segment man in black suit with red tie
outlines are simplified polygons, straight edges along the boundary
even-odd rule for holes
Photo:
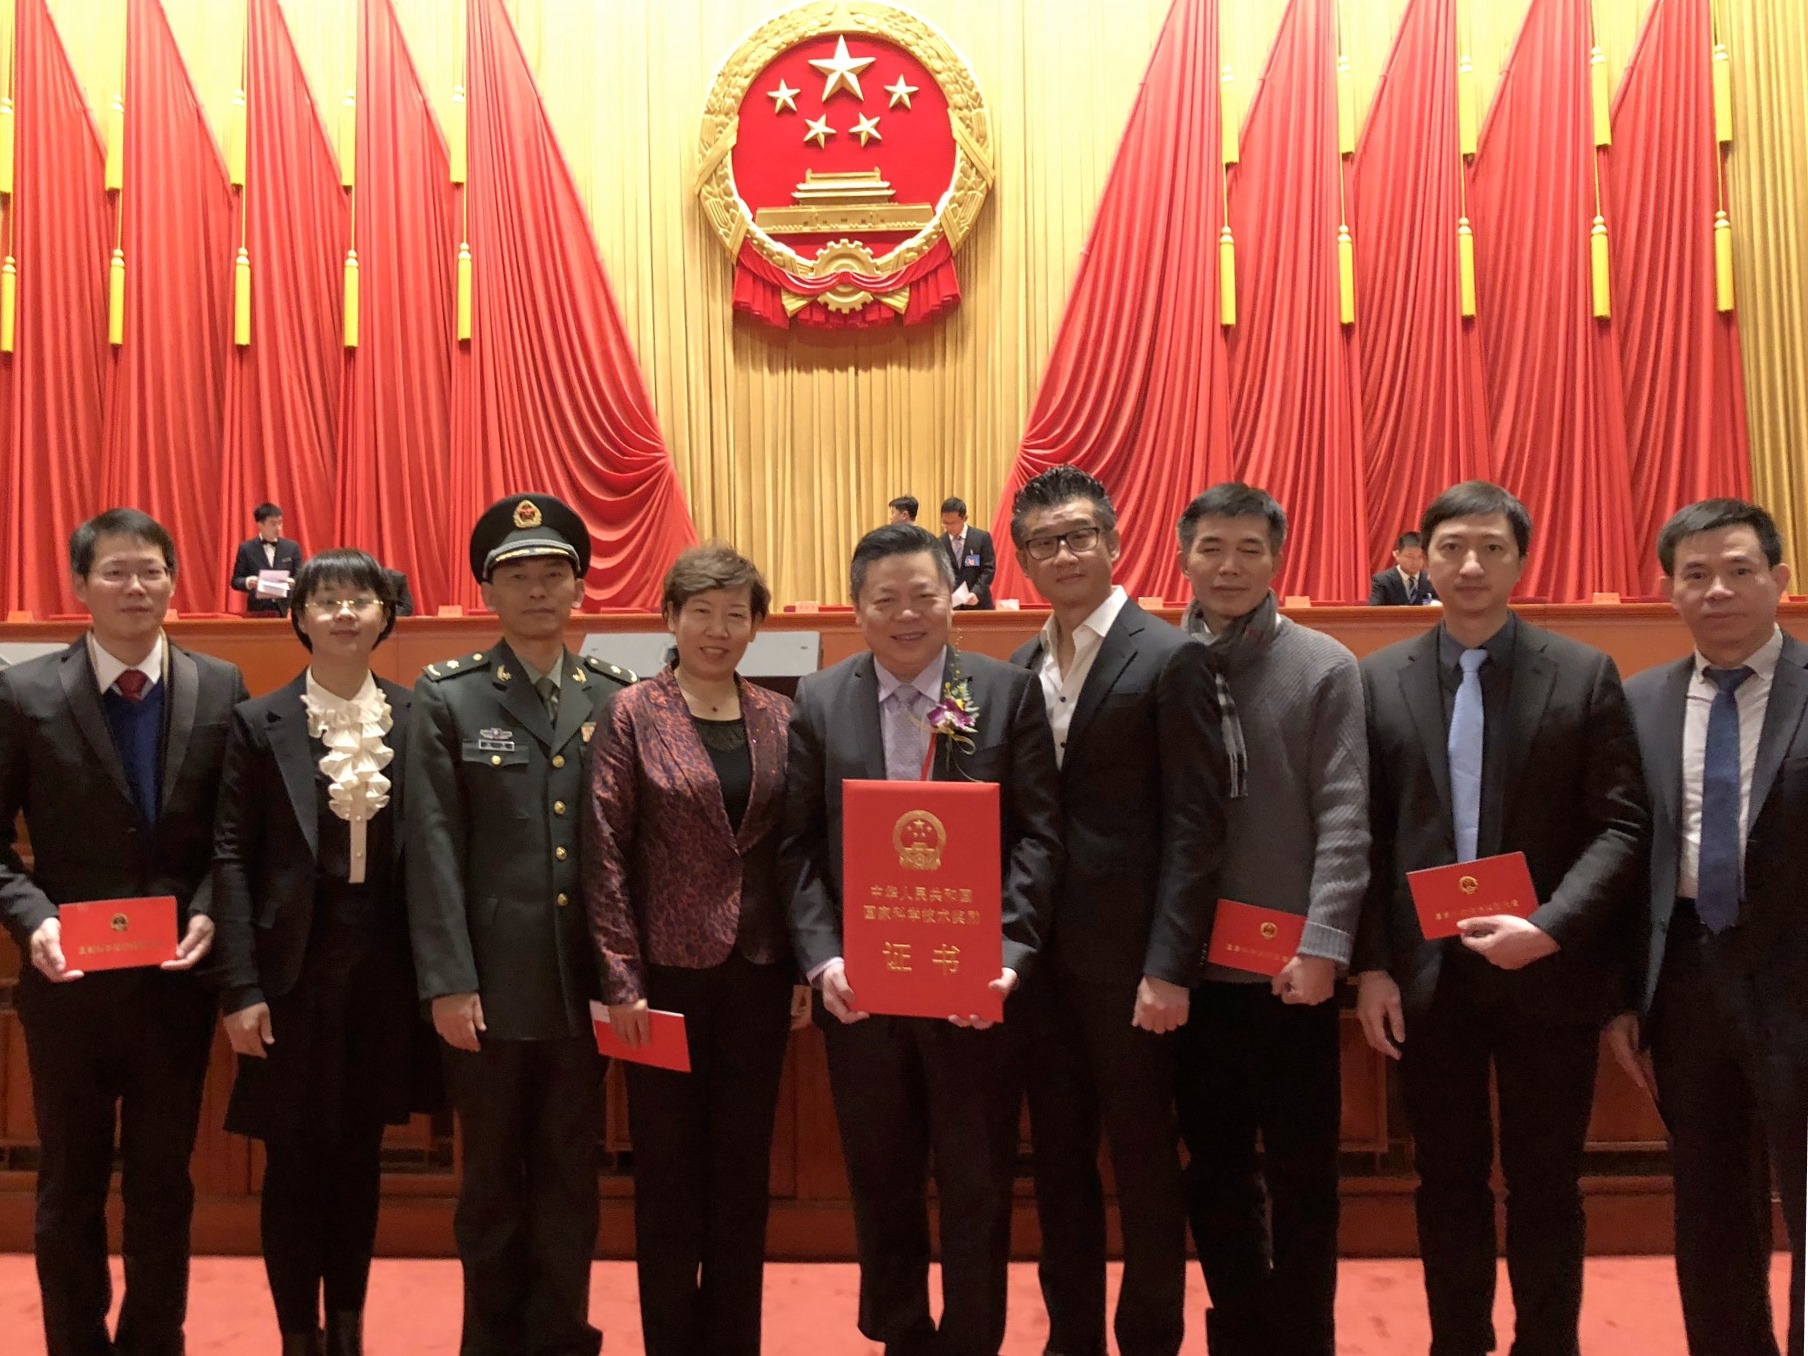
[[[69,541],[74,591],[92,618],[89,631],[67,649],[0,672],[0,918],[28,960],[15,996],[26,1041],[40,1148],[34,1238],[48,1356],[179,1356],[183,1350],[193,1189],[189,1174],[213,1029],[213,994],[190,973],[212,943],[207,883],[226,729],[234,707],[248,696],[236,667],[174,647],[161,631],[176,578],[176,551],[165,529],[137,510],[115,508],[80,526]],[[161,967],[83,974],[63,952],[59,906],[69,903],[173,895],[178,909],[179,958]],[[126,1286],[115,1335],[110,1339],[106,1207],[118,1119]],[[28,871],[15,847],[14,823],[24,812],[34,861]]]
[[[1613,662],[1600,651],[1539,629],[1514,615],[1508,603],[1524,567],[1532,526],[1523,504],[1499,486],[1473,480],[1449,489],[1427,509],[1421,526],[1444,613],[1440,625],[1363,660],[1371,765],[1372,869],[1352,967],[1360,973],[1358,1014],[1370,1046],[1400,1062],[1419,1182],[1415,1203],[1435,1356],[1482,1356],[1496,1348],[1492,1319],[1496,1260],[1490,1074],[1498,1094],[1500,1158],[1508,1192],[1506,1251],[1513,1292],[1517,1356],[1576,1356],[1585,1236],[1579,1184],[1603,1024],[1617,1008],[1635,928],[1649,814],[1631,721]],[[1539,907],[1527,919],[1508,914],[1467,919],[1460,938],[1426,941],[1406,878],[1408,872],[1511,853],[1523,853]]]
[[[1692,655],[1642,672],[1626,683],[1653,807],[1648,928],[1628,1007],[1609,1031],[1617,1059],[1641,1085],[1654,1071],[1657,1102],[1670,1136],[1675,1194],[1675,1257],[1690,1356],[1778,1356],[1770,1302],[1771,1178],[1776,1178],[1792,1257],[1788,1352],[1804,1350],[1803,1285],[1805,1162],[1808,1158],[1808,931],[1801,912],[1808,867],[1808,647],[1778,628],[1776,608],[1791,579],[1777,528],[1766,510],[1737,499],[1712,499],[1680,509],[1659,533],[1662,585],[1695,641]],[[1650,1051],[1650,1070],[1636,1056],[1641,1034]]]

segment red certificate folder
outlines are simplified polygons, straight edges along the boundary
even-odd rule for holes
[[[607,1057],[685,1073],[692,1071],[685,1022],[681,1013],[650,1009],[650,1043],[639,1047],[630,1047],[616,1036],[609,1021],[606,1006],[593,1001],[590,1006],[596,1043],[600,1052]]]
[[[1446,866],[1406,873],[1425,939],[1458,937],[1460,921],[1468,918],[1508,914],[1528,919],[1539,905],[1523,853],[1515,852]]]
[[[157,965],[177,958],[177,907],[173,896],[161,896],[60,904],[61,942],[67,968],[85,973]]]
[[[1213,964],[1269,976],[1276,976],[1297,953],[1306,923],[1306,917],[1221,898],[1217,904],[1207,959]]]
[[[977,1016],[997,1022],[1003,1018],[1003,996],[988,987],[1002,970],[1000,804],[998,786],[994,783],[848,780],[843,785],[843,941],[846,976],[860,1010],[876,1014],[938,1018]]]

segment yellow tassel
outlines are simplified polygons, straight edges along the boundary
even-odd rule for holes
[[[1715,132],[1717,143],[1728,145],[1733,139],[1732,95],[1730,81],[1730,58],[1725,43],[1717,42],[1713,45],[1712,64],[1712,86]]]
[[[242,187],[246,180],[247,142],[247,110],[246,93],[242,88],[234,91],[225,132],[225,150],[230,183],[236,187]]]
[[[1235,246],[1231,229],[1226,223],[1221,230],[1219,248],[1220,319],[1221,326],[1234,327],[1237,323]]]
[[[461,242],[458,253],[456,269],[456,339],[461,342],[470,341],[472,334],[472,256],[468,243]]]
[[[447,130],[451,183],[463,185],[467,179],[467,115],[465,87],[457,84],[452,92],[452,108],[448,119]]]
[[[1473,318],[1476,314],[1476,281],[1473,232],[1468,217],[1459,217],[1457,232],[1461,315],[1465,318]]]
[[[104,172],[104,191],[117,193],[123,189],[123,162],[125,109],[122,95],[115,95],[108,111]]]
[[[1476,154],[1478,139],[1478,103],[1474,65],[1470,55],[1459,56],[1457,80],[1459,151],[1463,157],[1472,157]]]
[[[348,249],[345,259],[343,277],[343,346],[348,349],[356,349],[359,343],[359,266],[355,249]]]
[[[1733,261],[1733,244],[1730,222],[1727,212],[1723,209],[1716,212],[1713,232],[1715,265],[1716,305],[1718,311],[1724,313],[1733,312],[1735,303]]]
[[[16,328],[17,272],[15,259],[9,253],[0,269],[0,353],[12,354],[15,349]]]
[[[1238,136],[1239,129],[1233,99],[1233,74],[1231,65],[1223,65],[1221,73],[1221,159],[1223,164],[1228,166],[1237,164],[1239,159]]]
[[[1343,156],[1353,155],[1356,149],[1358,131],[1354,77],[1350,58],[1345,54],[1338,54],[1336,71],[1336,85],[1338,112],[1338,134],[1339,154]]]
[[[1356,319],[1353,243],[1348,224],[1340,224],[1337,241],[1337,250],[1340,314],[1340,320],[1343,325],[1353,325]]]
[[[123,345],[125,324],[126,278],[126,262],[123,248],[115,248],[111,258],[109,276],[108,305],[108,339],[111,346]]]
[[[1598,214],[1594,217],[1590,235],[1592,314],[1597,319],[1611,318],[1611,300],[1608,235],[1604,217]]]
[[[1599,148],[1611,146],[1611,92],[1609,73],[1603,48],[1597,45],[1590,49],[1591,97],[1594,145]]]
[[[340,166],[342,187],[350,190],[355,184],[357,115],[355,90],[348,89],[344,97],[337,129],[337,147]]]
[[[247,247],[241,246],[238,250],[234,270],[234,344],[239,347],[247,347],[251,341],[251,264]]]
[[[0,97],[0,196],[10,196],[13,192],[14,178],[15,134],[14,111],[12,100],[8,97]]]

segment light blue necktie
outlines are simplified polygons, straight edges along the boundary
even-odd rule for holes
[[[1478,671],[1489,657],[1484,649],[1467,649],[1461,654],[1462,680],[1455,697],[1447,739],[1447,749],[1457,861],[1475,860],[1480,816],[1485,724],[1482,686]]]
[[[884,702],[885,714],[883,736],[887,780],[918,780],[922,774],[922,767],[928,748],[929,730],[918,714],[928,700],[912,685],[899,685]]]
[[[1697,916],[1710,932],[1721,933],[1737,921],[1741,896],[1741,868],[1740,817],[1743,781],[1740,722],[1735,691],[1754,671],[1748,667],[1729,669],[1707,667],[1703,675],[1718,687],[1710,708],[1704,752],[1696,905]]]

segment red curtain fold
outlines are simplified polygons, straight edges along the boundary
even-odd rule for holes
[[[240,194],[240,240],[248,249],[252,274],[251,345],[234,349],[229,374],[225,436],[226,490],[222,515],[250,536],[250,509],[266,499],[285,509],[285,534],[298,540],[308,556],[335,544],[334,491],[340,396],[345,364],[342,354],[341,266],[347,233],[347,206],[335,163],[278,0],[250,0],[247,75],[247,182]]]
[[[1226,473],[1230,464],[1230,423],[1225,346],[1219,323],[1218,246],[1222,220],[1218,0],[1175,0],[1126,126],[1015,463],[1009,473],[992,529],[1000,545],[995,595],[1034,600],[1009,544],[1010,503],[1017,490],[1045,468],[1070,461],[1100,478],[1115,500],[1125,536],[1115,576],[1132,595],[1180,596],[1172,525],[1191,496]]]
[[[222,514],[222,419],[231,335],[232,200],[225,170],[158,0],[131,0],[128,7],[122,236],[126,262],[124,342],[115,352],[108,388],[101,484],[107,502],[140,508],[160,521],[175,539],[180,557],[173,604],[182,613],[223,609],[233,551],[240,533]]]
[[[335,536],[339,542],[372,550],[386,565],[406,572],[418,610],[429,614],[442,604],[475,605],[478,596],[466,564],[466,547],[478,500],[474,482],[453,462],[449,418],[454,326],[455,205],[446,146],[428,106],[390,0],[362,0],[356,104],[357,120],[353,227],[360,269],[360,343],[346,353],[338,435]]]
[[[1238,254],[1238,323],[1226,336],[1235,475],[1268,490],[1287,510],[1293,543],[1275,585],[1282,594],[1301,593],[1332,603],[1366,596],[1367,534],[1355,334],[1340,324],[1337,245],[1342,193],[1338,149],[1335,18],[1332,0],[1293,0],[1285,15],[1243,131],[1240,164],[1231,176],[1230,217]],[[1358,292],[1375,283],[1358,275]]]
[[[74,524],[103,506],[100,499],[104,401],[110,360],[106,336],[106,271],[114,220],[103,184],[104,152],[81,89],[44,0],[17,0],[14,19],[15,189],[9,204],[10,247],[18,266],[15,353],[6,359],[8,424],[0,473],[7,488],[0,523],[0,590],[6,609],[25,608],[42,616],[76,610],[67,567],[65,541]]]
[[[454,462],[472,462],[487,497],[528,490],[550,491],[566,498],[586,521],[593,547],[585,597],[587,607],[658,607],[664,573],[676,554],[697,540],[688,509],[573,181],[551,131],[518,40],[499,0],[472,0],[469,9],[469,176],[465,195],[474,265],[472,340],[454,367]]]
[[[1491,474],[1481,337],[1474,321],[1462,319],[1457,228],[1465,209],[1465,175],[1458,142],[1455,0],[1410,0],[1354,158],[1351,178],[1360,359],[1364,479],[1368,501],[1367,569],[1384,567],[1399,533],[1416,529],[1424,507],[1451,484]]]
[[[1716,310],[1713,222],[1718,199],[1718,147],[1715,140],[1710,62],[1712,35],[1708,0],[1655,0],[1614,105],[1614,147],[1606,162],[1613,188],[1614,330],[1623,371],[1641,593],[1656,591],[1655,540],[1661,525],[1677,507],[1718,494],[1748,498],[1752,479],[1736,321]]]
[[[1638,594],[1639,567],[1619,356],[1614,329],[1626,319],[1595,320],[1591,310],[1590,231],[1597,205],[1588,54],[1591,44],[1588,0],[1533,0],[1481,136],[1474,181],[1478,289],[1496,475],[1526,503],[1534,522],[1533,545],[1520,593],[1561,602],[1585,600],[1596,590]],[[1628,226],[1603,195],[1600,208],[1610,233]]]

